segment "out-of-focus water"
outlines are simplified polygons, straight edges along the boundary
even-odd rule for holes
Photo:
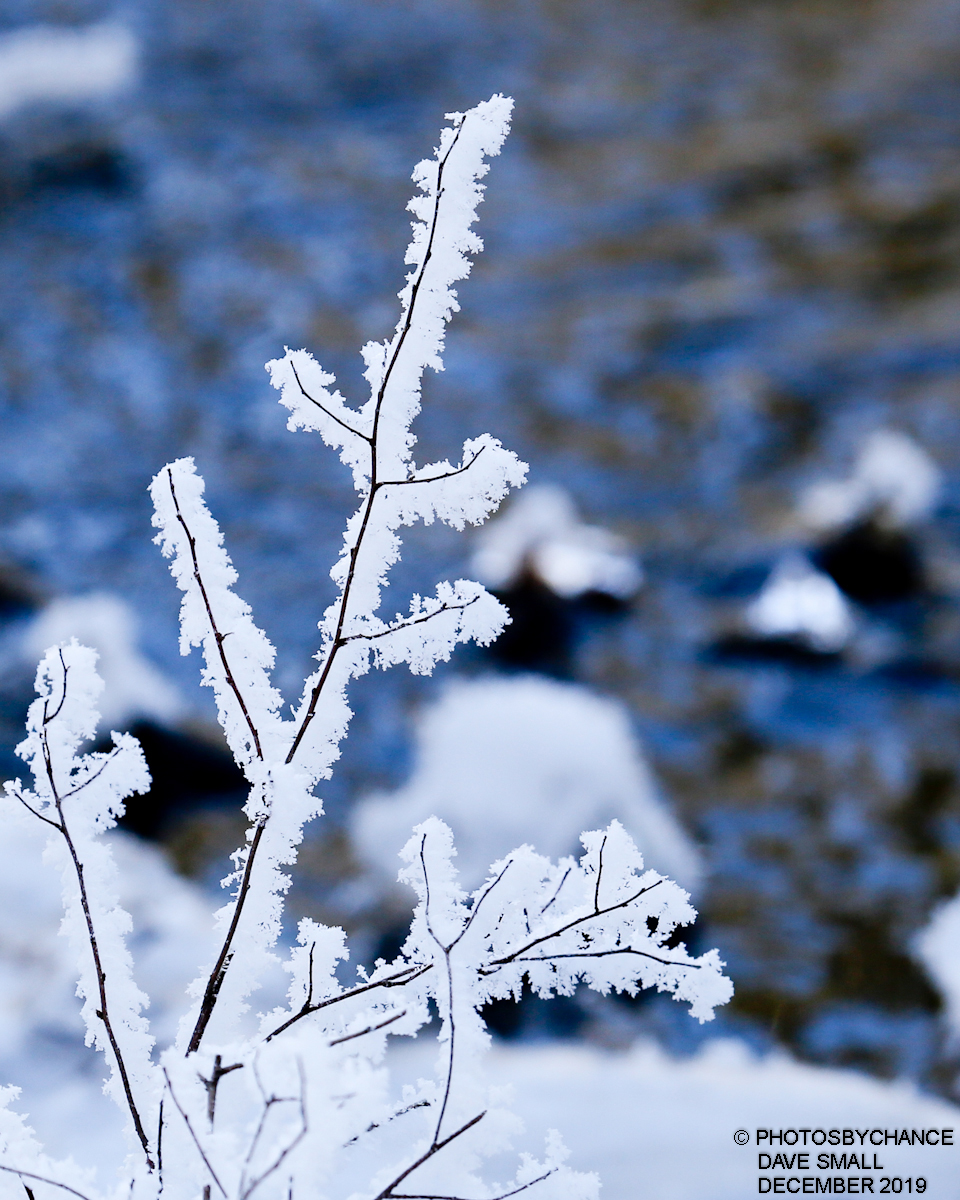
[[[95,0],[25,1],[0,8],[6,30],[41,21],[87,23],[111,14],[130,24],[140,45],[139,84],[128,94],[78,106],[30,106],[0,121],[0,396],[0,552],[49,595],[115,588],[142,613],[146,650],[188,688],[197,668],[176,658],[176,594],[150,538],[146,483],[170,457],[195,454],[255,611],[280,649],[281,680],[293,696],[306,664],[352,494],[344,471],[311,437],[289,434],[261,365],[287,345],[309,347],[352,396],[361,396],[359,345],[393,327],[414,162],[431,152],[443,114],[504,90],[517,98],[515,132],[491,172],[480,226],[487,248],[462,292],[443,375],[429,380],[418,430],[423,460],[454,452],[465,437],[488,429],[531,462],[531,479],[564,483],[589,518],[629,536],[643,558],[648,583],[629,618],[598,628],[581,649],[578,677],[628,700],[665,789],[713,862],[704,936],[720,944],[738,988],[728,1023],[758,1039],[782,1039],[811,1058],[946,1083],[937,996],[908,955],[912,934],[960,880],[957,718],[960,711],[960,325],[960,3],[950,0],[480,2],[145,0],[108,10]],[[794,504],[805,485],[844,474],[865,436],[882,426],[909,434],[944,471],[939,507],[915,534],[931,586],[924,595],[857,616],[879,651],[819,660],[759,659],[714,651],[781,551],[801,541]],[[329,796],[335,812],[359,791],[403,774],[409,707],[427,686],[396,674],[362,681],[354,736]],[[414,534],[395,592],[463,568],[469,543],[442,530]]]

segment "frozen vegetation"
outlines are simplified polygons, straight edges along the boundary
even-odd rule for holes
[[[465,277],[481,244],[472,230],[487,158],[500,152],[512,103],[496,95],[465,114],[451,114],[434,157],[416,167],[413,233],[399,321],[392,339],[363,348],[371,400],[352,409],[311,355],[299,350],[267,365],[293,428],[318,432],[351,471],[360,506],[347,523],[341,554],[331,573],[339,592],[320,620],[321,646],[299,702],[287,714],[271,678],[275,651],[233,588],[237,577],[191,458],[169,463],[152,481],[158,541],[181,591],[181,651],[200,646],[224,734],[249,783],[247,841],[234,853],[229,900],[216,916],[215,948],[191,986],[172,1046],[158,1051],[146,1012],[150,1001],[134,968],[131,915],[123,906],[119,864],[104,834],[149,779],[140,745],[128,734],[114,732],[112,751],[83,752],[97,731],[102,690],[95,651],[72,639],[46,650],[19,753],[33,773],[32,788],[17,780],[7,785],[5,816],[12,822],[34,821],[48,832],[44,860],[61,878],[64,916],[60,931],[77,983],[87,1042],[105,1055],[108,1094],[123,1114],[126,1156],[117,1179],[95,1180],[52,1146],[44,1151],[7,1090],[0,1114],[1,1193],[196,1197],[366,1196],[378,1200],[415,1196],[596,1196],[596,1177],[570,1169],[560,1135],[550,1130],[538,1155],[524,1152],[497,1184],[484,1178],[486,1160],[510,1150],[522,1127],[502,1090],[485,1084],[481,1064],[489,1042],[479,1010],[492,999],[518,998],[524,979],[541,997],[570,994],[577,985],[632,994],[647,986],[674,993],[702,1023],[732,994],[715,949],[693,959],[670,935],[696,916],[683,889],[648,867],[619,821],[580,834],[581,854],[552,861],[526,845],[499,855],[477,887],[465,892],[458,881],[452,832],[436,815],[419,822],[405,840],[401,878],[418,900],[400,955],[343,984],[336,972],[348,955],[343,932],[303,919],[285,965],[291,977],[287,1003],[262,1014],[252,1034],[247,1013],[277,961],[283,901],[305,824],[323,812],[313,788],[330,774],[351,716],[345,690],[354,677],[399,663],[426,674],[461,641],[491,642],[506,622],[504,608],[477,583],[441,582],[433,596],[414,595],[407,612],[381,618],[381,592],[400,553],[400,529],[417,521],[480,524],[525,477],[527,467],[489,435],[466,440],[460,460],[417,467],[411,460],[423,369],[441,367],[446,322],[458,306],[452,284]],[[430,1020],[434,1006],[439,1050],[433,1069],[391,1089],[382,1063],[389,1036],[415,1036]]]

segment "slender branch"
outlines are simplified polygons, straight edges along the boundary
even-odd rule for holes
[[[447,950],[452,950],[459,942],[470,928],[478,913],[483,902],[501,881],[514,861],[511,857],[507,862],[496,878],[490,882],[488,886],[474,904],[468,917],[460,933],[449,946]]]
[[[430,884],[425,859],[425,850],[426,834],[421,838],[420,859],[423,873],[425,892],[424,911],[425,923],[429,933],[444,955],[447,979],[449,1034],[449,1049],[447,1073],[444,1094],[432,1142],[436,1144],[439,1138],[451,1091],[454,1065],[456,1026],[453,1008],[453,980],[450,956],[451,946],[444,946],[433,930],[430,918]]]
[[[173,1088],[167,1069],[163,1067],[163,1072],[170,1095],[187,1128],[194,1143],[206,1167],[221,1193],[226,1200],[227,1194],[201,1144],[193,1128],[188,1115],[181,1106]]]
[[[542,916],[554,903],[557,899],[564,884],[571,873],[572,867],[568,867],[563,876],[554,894],[548,902],[542,908],[539,915]]]
[[[417,617],[403,620],[383,630],[373,633],[358,633],[345,636],[340,639],[341,645],[357,640],[375,640],[429,621],[445,612],[456,611],[462,611],[474,604],[480,599],[479,595],[462,604],[451,604],[444,602],[435,610]]]
[[[511,960],[515,962],[551,962],[559,959],[576,958],[600,958],[620,954],[631,954],[648,958],[663,965],[700,969],[702,964],[695,961],[678,962],[661,958],[648,952],[629,947],[595,951],[566,952],[543,956],[521,957]]]
[[[0,1171],[11,1173],[23,1178],[27,1178],[56,1187],[68,1192],[82,1200],[91,1200],[85,1194],[71,1186],[35,1173],[0,1164]],[[31,1189],[26,1189],[29,1195]]]
[[[59,658],[63,672],[63,686],[60,701],[54,713],[48,714],[47,710],[48,698],[44,700],[44,713],[43,724],[44,726],[56,719],[62,709],[65,702],[67,691],[67,680],[69,669],[66,664],[61,647],[58,651]]]
[[[302,1060],[297,1059],[300,1087],[299,1098],[287,1097],[282,1098],[272,1097],[266,1102],[267,1110],[272,1104],[299,1101],[301,1120],[301,1129],[294,1139],[284,1148],[271,1165],[244,1189],[241,1183],[241,1193],[240,1200],[247,1200],[258,1187],[281,1166],[287,1157],[307,1134],[309,1127],[306,1109],[306,1085]],[[252,1157],[254,1148],[262,1130],[267,1114],[265,1110],[246,1161],[247,1165]]]
[[[407,479],[382,481],[380,486],[404,486],[418,484],[430,484],[458,476],[471,468],[486,448],[486,444],[478,449],[469,462],[438,475],[424,478],[411,477]]]
[[[559,936],[580,924],[628,906],[663,882],[662,877],[654,883],[641,889],[626,900],[602,909],[597,908],[592,912],[572,920],[551,933],[545,934],[532,940],[524,946],[502,958],[492,960],[490,966],[496,966],[505,965],[517,960],[520,955],[524,955],[535,946]]]
[[[259,735],[251,717],[239,688],[233,676],[223,645],[226,635],[220,633],[200,570],[196,549],[196,541],[187,524],[181,511],[171,470],[169,465],[166,469],[168,483],[178,520],[188,541],[192,560],[194,577],[204,602],[210,626],[216,642],[218,652],[228,685],[236,698],[253,739],[258,759],[263,759]]]
[[[353,428],[312,396],[304,389],[292,358],[289,361],[299,388],[303,396],[349,433],[369,443],[373,440],[370,435],[365,434]]]
[[[349,999],[380,987],[390,988],[404,985],[411,982],[433,968],[433,962],[406,968],[385,979],[358,986],[314,1004],[305,1003],[301,1010],[285,1021],[263,1039],[268,1042],[304,1017],[333,1004]]]
[[[31,806],[22,794],[17,788],[10,786],[8,794],[12,795],[33,815],[53,828],[62,833],[63,829],[61,825],[47,817]]]
[[[604,834],[599,850],[598,857],[598,865],[595,889],[594,906],[595,912],[599,912],[599,900],[600,890],[603,868],[603,853],[607,838],[607,834]]]
[[[207,1115],[211,1129],[213,1128],[215,1114],[217,1090],[221,1079],[226,1075],[238,1069],[242,1069],[243,1063],[235,1063],[227,1067],[222,1067],[222,1055],[216,1054],[210,1079],[200,1076],[207,1092]]]
[[[120,747],[115,747],[105,758],[98,769],[91,775],[61,796],[61,800],[64,801],[77,794],[98,778],[112,761],[116,758],[120,751]]]
[[[439,1143],[434,1141],[422,1155],[412,1164],[408,1167],[374,1198],[374,1200],[387,1200],[394,1195],[394,1189],[414,1171],[456,1139],[475,1125],[486,1115],[485,1110],[474,1117]]]
[[[555,1173],[556,1168],[551,1168],[540,1176],[518,1187],[491,1199],[494,1200],[505,1200],[522,1192],[542,1181]],[[428,1194],[414,1194],[392,1193],[392,1200],[462,1200],[462,1198],[444,1195]]]
[[[359,1031],[336,1038],[329,1043],[330,1048],[335,1046],[384,1028],[399,1020],[406,1015],[407,1010],[403,1010],[394,1014],[378,1024],[369,1026]]]
[[[99,1006],[95,1011],[103,1025],[113,1052],[128,1108],[149,1169],[153,1171],[155,1166],[150,1150],[149,1144],[135,1100],[125,1062],[110,1019],[106,986],[106,976],[103,966],[84,876],[84,868],[68,828],[63,808],[63,800],[58,792],[46,728],[50,721],[45,718],[40,738],[47,778],[59,818],[59,829],[67,846],[78,882],[80,899],[93,958],[98,990]],[[68,669],[60,653],[64,672],[63,681],[64,695],[57,709],[58,714],[62,709],[66,694]]]
[[[371,455],[370,485],[357,538],[350,552],[349,566],[340,599],[337,626],[319,678],[312,690],[308,705],[285,761],[288,765],[293,759],[315,715],[318,702],[336,657],[343,644],[342,635],[359,554],[369,523],[375,498],[383,484],[377,481],[377,459],[379,423],[386,390],[411,326],[421,285],[432,254],[439,214],[440,200],[443,193],[442,182],[445,165],[459,138],[461,126],[457,130],[445,156],[439,163],[436,191],[431,226],[424,257],[419,274],[412,287],[402,327],[395,339],[391,355],[376,397],[373,421],[369,442]]]
[[[186,1052],[188,1056],[197,1050],[213,1012],[227,971],[232,960],[231,946],[250,887],[250,882],[255,855],[263,834],[267,818],[266,816],[259,821],[245,861],[244,870],[230,924],[218,957],[207,982],[197,1021]]]

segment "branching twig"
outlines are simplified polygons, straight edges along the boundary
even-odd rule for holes
[[[369,1026],[359,1031],[345,1035],[335,1039],[328,1043],[331,1048],[349,1041],[366,1035],[384,1028],[399,1020],[406,1015],[407,1010],[403,1010],[392,1015],[388,1018],[378,1024]]]
[[[409,983],[433,968],[431,963],[410,966],[385,979],[364,984],[340,993],[315,1004],[305,1002],[300,1011],[289,1018],[263,1039],[268,1042],[301,1019],[321,1009],[381,987],[391,988]]]
[[[58,793],[47,731],[47,727],[61,711],[66,697],[68,670],[61,650],[60,659],[63,670],[63,694],[55,713],[49,717],[45,714],[42,727],[39,733],[47,778],[59,819],[59,828],[71,858],[78,883],[81,904],[93,958],[98,990],[99,1004],[96,1015],[102,1022],[115,1058],[118,1072],[137,1136],[141,1144],[149,1171],[153,1171],[155,1166],[147,1138],[133,1093],[126,1065],[110,1019],[105,975],[84,876],[84,868],[67,824],[63,808],[63,799]]]
[[[292,358],[290,358],[290,365],[299,388],[302,395],[343,428],[352,435],[356,436],[369,443],[372,441],[372,437],[353,428],[308,393],[303,386]]]
[[[451,604],[444,601],[436,610],[419,616],[415,618],[405,619],[383,630],[373,633],[358,633],[344,636],[340,640],[342,645],[355,640],[375,640],[429,621],[445,612],[456,611],[461,611],[476,603],[479,598],[479,595],[461,604]]]
[[[433,1141],[426,1151],[412,1164],[408,1167],[374,1198],[374,1200],[387,1200],[394,1195],[394,1189],[414,1171],[456,1139],[473,1127],[486,1115],[485,1111],[478,1114],[440,1142]]]
[[[226,1200],[227,1194],[216,1173],[193,1128],[188,1115],[179,1103],[171,1082],[167,1069],[163,1066],[163,1074],[172,1099],[185,1124],[188,1131],[211,1177]]]
[[[91,1200],[85,1194],[71,1186],[38,1174],[0,1164],[0,1170],[19,1176],[22,1182],[23,1178],[27,1178],[56,1187],[68,1192],[82,1200]],[[28,1195],[31,1189],[27,1188]]]

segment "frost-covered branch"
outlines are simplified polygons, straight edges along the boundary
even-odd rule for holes
[[[731,992],[715,950],[695,958],[672,935],[695,917],[681,888],[649,870],[620,825],[583,835],[584,855],[554,863],[523,846],[492,866],[484,886],[467,895],[456,878],[452,834],[435,817],[418,826],[406,844],[401,877],[419,897],[408,936],[395,962],[380,962],[345,986],[337,975],[348,955],[344,932],[303,919],[285,964],[291,978],[286,1005],[260,1016],[258,1031],[243,1015],[275,953],[288,877],[307,823],[323,811],[314,789],[333,771],[349,721],[348,686],[371,668],[402,664],[426,674],[462,641],[490,642],[507,622],[506,610],[476,582],[441,580],[432,596],[413,595],[405,615],[381,616],[381,599],[406,526],[440,520],[457,529],[482,522],[525,477],[526,466],[488,434],[465,441],[458,461],[416,466],[411,425],[419,410],[423,371],[442,368],[445,329],[480,241],[472,231],[488,158],[500,152],[512,103],[496,96],[465,114],[453,114],[433,158],[417,166],[413,229],[398,322],[390,340],[363,348],[370,398],[353,409],[308,352],[290,350],[267,366],[294,428],[317,432],[351,470],[358,499],[332,572],[337,594],[319,620],[320,646],[295,708],[286,715],[271,679],[275,650],[234,589],[237,577],[191,458],[168,463],[151,484],[158,542],[181,592],[181,652],[202,649],[202,683],[212,688],[227,741],[249,784],[246,842],[234,853],[229,900],[216,915],[218,944],[191,990],[176,1042],[155,1059],[124,939],[131,922],[119,906],[111,852],[99,837],[121,814],[125,797],[149,786],[142,755],[133,738],[116,734],[109,754],[78,753],[97,731],[95,653],[73,643],[51,649],[41,663],[21,755],[33,768],[34,788],[7,784],[9,820],[38,820],[49,829],[49,853],[63,876],[66,933],[75,954],[87,1033],[110,1062],[110,1090],[129,1118],[130,1148],[123,1190],[133,1200],[259,1200],[469,1200],[504,1200],[528,1192],[538,1200],[595,1200],[595,1181],[568,1168],[559,1135],[549,1134],[542,1161],[524,1153],[512,1182],[489,1187],[481,1175],[484,1160],[507,1149],[518,1123],[483,1079],[482,1058],[489,1042],[481,1013],[490,1000],[518,997],[526,981],[541,996],[570,994],[580,983],[601,992],[658,987],[689,1003],[693,1016],[706,1021]],[[0,1200],[15,1200],[5,1185],[61,1188],[81,1200],[106,1200],[69,1164],[51,1164],[10,1104],[12,1088],[0,1094]],[[389,1037],[417,1035],[434,1013],[438,1014],[441,1055],[432,1078],[417,1077],[392,1094],[382,1065]]]

